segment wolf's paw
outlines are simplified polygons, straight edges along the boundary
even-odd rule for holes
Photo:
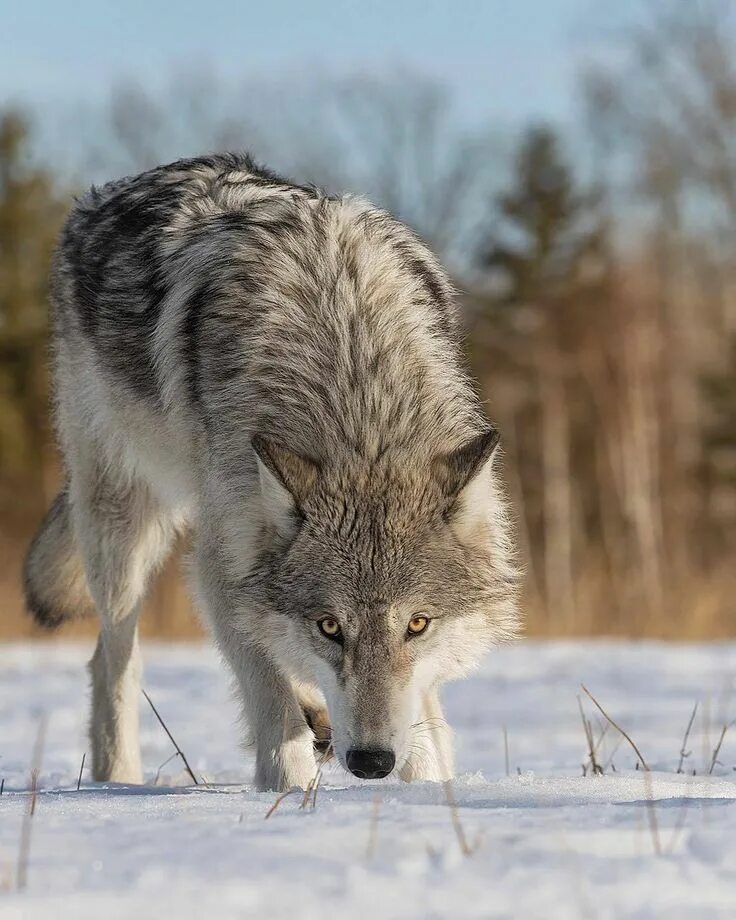
[[[314,748],[315,752],[325,757],[328,753],[331,743],[332,731],[328,712],[325,707],[317,707],[302,703],[302,708],[305,719],[314,736]],[[329,759],[330,753],[326,759]]]

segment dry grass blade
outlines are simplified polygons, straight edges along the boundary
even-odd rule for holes
[[[195,785],[200,785],[192,770],[186,757],[174,738],[152,701],[145,689],[141,689],[143,694],[157,719],[172,743],[177,753],[182,760],[187,771]]]
[[[662,854],[662,849],[652,787],[652,781],[649,769],[645,768],[644,778],[646,793],[646,806],[649,826],[653,842],[655,852],[658,856]]]
[[[39,721],[37,734],[33,750],[31,766],[30,798],[28,808],[23,818],[19,847],[16,882],[17,889],[22,890],[26,888],[27,884],[31,839],[32,821],[36,809],[38,780],[41,767],[47,722],[45,714]]]
[[[264,816],[264,820],[267,820],[275,812],[282,802],[286,798],[293,793],[298,790],[298,787],[293,787],[279,795]]]
[[[178,753],[175,750],[158,768],[155,776],[153,782],[153,786],[157,786],[160,778],[161,772],[166,765],[171,762],[174,758],[178,757]]]
[[[442,783],[454,830],[458,840],[463,855],[471,856],[477,847],[469,844],[462,825],[451,779],[447,779]],[[430,741],[434,746],[438,761],[445,775],[452,776],[452,771],[445,759],[442,747],[433,734]],[[426,711],[432,711],[433,706],[429,698],[425,697],[424,703]]]
[[[462,825],[451,779],[447,779],[442,783],[451,817],[452,824],[462,852],[466,856],[472,855],[476,847],[469,844]],[[438,760],[445,775],[450,776],[452,772],[445,760],[443,749],[437,738],[432,735],[431,742],[434,746]],[[430,699],[425,696],[425,709],[431,712],[433,707]]]
[[[458,806],[454,794],[454,789],[451,780],[445,780],[443,783],[447,804],[450,811],[453,827],[459,843],[461,851],[465,856],[470,856],[475,852],[476,846],[471,846],[468,841],[461,821]]]
[[[692,804],[692,798],[687,796],[683,796],[682,804],[675,824],[672,833],[669,846],[666,850],[667,855],[674,852],[680,836],[685,825],[690,805]],[[690,783],[692,781],[692,773]]]
[[[597,700],[582,683],[581,688],[591,700],[607,721],[625,738],[637,755],[644,770],[649,771],[649,767],[639,749],[631,738],[606,712]]]
[[[614,762],[613,764],[613,759],[623,741],[623,737],[619,737],[616,743],[610,753],[606,761],[603,765],[603,769],[604,771],[610,767],[614,773],[616,770]]]
[[[680,751],[680,758],[676,772],[679,774],[683,772],[682,768],[685,759],[690,756],[690,752],[686,750],[688,739],[698,708],[698,701],[695,704],[686,729]]]
[[[317,799],[317,795],[321,784],[322,774],[323,776],[321,769],[317,776],[316,781],[314,785],[312,796],[312,810],[316,809]]]
[[[77,784],[76,789],[78,791],[80,790],[82,777],[86,758],[86,751],[82,757],[79,771]]]
[[[719,763],[718,759],[717,759],[726,734],[728,730],[735,722],[731,722],[723,725],[719,739],[713,751],[710,766],[708,772],[711,776],[717,763]]]
[[[366,849],[366,858],[371,860],[375,852],[379,815],[381,803],[381,797],[377,795],[374,799],[369,829],[368,839]]]
[[[316,807],[317,793],[320,785],[324,766],[332,755],[332,743],[330,742],[324,751],[320,760],[315,774],[307,785],[301,805],[302,810],[309,807],[311,797],[311,807],[313,811]]]
[[[504,749],[505,771],[507,778],[510,774],[509,748],[507,727],[504,723],[503,728]]]
[[[610,727],[610,723],[599,720],[599,729],[600,733],[594,745],[594,751],[597,755],[601,747],[601,745]]]
[[[301,809],[305,809],[308,807],[313,788],[314,788],[316,780],[318,773],[313,777],[311,778],[305,789],[300,807]]]
[[[585,734],[588,751],[588,761],[594,775],[603,773],[603,769],[597,760],[596,755],[597,746],[594,742],[592,730],[590,722],[585,715],[581,699],[578,694],[577,698],[579,710]],[[586,774],[586,764],[583,764],[583,773]],[[599,739],[599,744],[603,737],[603,732]]]

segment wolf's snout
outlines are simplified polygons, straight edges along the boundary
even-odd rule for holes
[[[354,775],[364,779],[379,779],[388,776],[394,768],[396,759],[393,751],[385,750],[368,750],[352,749],[347,752],[346,760],[348,768]]]

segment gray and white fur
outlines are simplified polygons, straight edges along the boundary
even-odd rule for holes
[[[182,161],[92,190],[76,203],[65,225],[52,272],[54,381],[57,428],[65,462],[65,483],[30,548],[24,573],[28,605],[38,622],[51,627],[94,608],[102,624],[91,668],[93,773],[96,781],[142,782],[137,721],[141,673],[137,633],[138,610],[152,574],[166,557],[178,532],[192,532],[192,588],[217,644],[234,674],[256,750],[256,785],[263,790],[305,786],[315,774],[315,743],[331,723],[332,745],[339,762],[360,776],[442,780],[453,774],[452,741],[437,698],[441,682],[465,674],[486,650],[517,630],[516,576],[507,520],[493,465],[497,438],[462,367],[452,290],[433,254],[405,225],[359,198],[334,198],[280,178],[241,155],[221,155]]]

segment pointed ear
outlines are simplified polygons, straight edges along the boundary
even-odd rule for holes
[[[494,495],[491,470],[494,454],[499,442],[499,432],[491,427],[439,461],[443,486],[447,500],[447,507],[450,512],[450,523],[461,541],[471,544],[481,539],[487,531],[493,515]]]
[[[477,435],[454,451],[435,460],[435,467],[444,491],[450,501],[454,500],[491,462],[500,439],[498,429],[491,427]]]
[[[294,512],[301,513],[303,505],[316,484],[318,468],[315,462],[296,454],[277,444],[259,435],[255,435],[252,439],[251,443],[257,458],[262,495],[266,513],[279,532],[288,533],[294,530]]]

